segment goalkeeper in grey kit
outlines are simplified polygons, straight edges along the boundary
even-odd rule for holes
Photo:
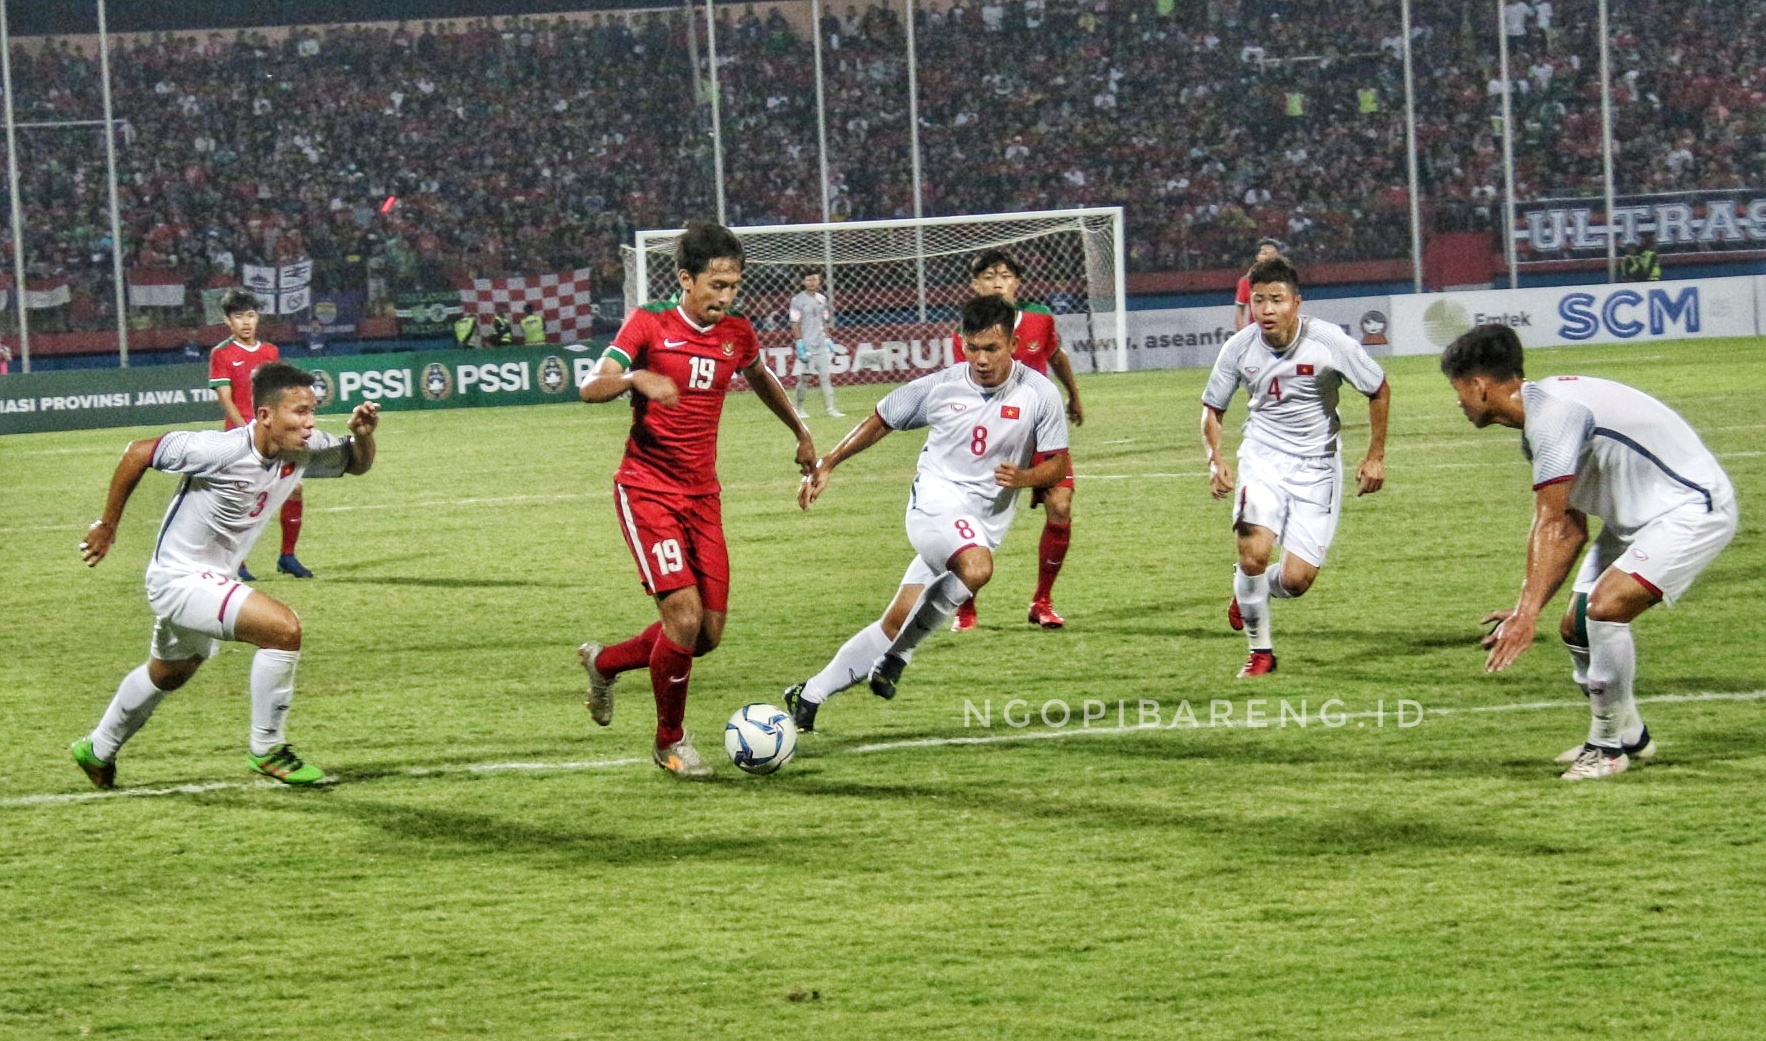
[[[810,375],[819,376],[826,415],[839,418],[845,414],[837,410],[830,371],[832,347],[826,331],[833,323],[834,316],[822,288],[822,272],[809,268],[802,276],[803,289],[790,300],[789,310],[799,363],[795,394],[796,413],[801,418],[808,418],[803,408]]]

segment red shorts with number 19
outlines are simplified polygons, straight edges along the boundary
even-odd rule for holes
[[[690,496],[614,484],[616,512],[627,544],[638,566],[642,584],[652,596],[696,585],[705,609],[720,612],[728,611],[729,561],[721,523],[721,499],[717,494]]]

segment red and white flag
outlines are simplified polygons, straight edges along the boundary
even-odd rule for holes
[[[583,341],[591,336],[593,325],[593,271],[585,268],[567,272],[499,279],[476,279],[471,287],[460,291],[460,299],[466,314],[502,314],[518,322],[530,303],[544,316],[549,336],[555,336],[565,343]]]

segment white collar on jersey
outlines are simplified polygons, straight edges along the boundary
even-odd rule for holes
[[[715,322],[709,325],[702,326],[693,320],[685,311],[683,306],[678,305],[675,309],[685,323],[692,329],[697,332],[702,334],[708,332],[715,326]]]

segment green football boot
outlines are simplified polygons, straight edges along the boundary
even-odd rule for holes
[[[304,762],[287,743],[274,747],[267,755],[259,756],[248,752],[247,757],[253,769],[257,772],[274,778],[290,785],[311,785],[325,780],[325,773],[316,766]]]
[[[116,767],[114,762],[107,763],[97,757],[93,750],[92,741],[89,737],[76,740],[70,746],[70,752],[74,761],[83,771],[96,788],[107,790],[115,788]]]

